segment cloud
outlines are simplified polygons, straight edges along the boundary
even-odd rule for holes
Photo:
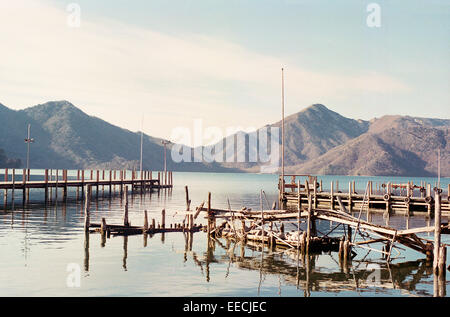
[[[280,68],[285,64],[282,58],[253,51],[224,39],[189,33],[174,36],[104,18],[85,19],[81,7],[81,27],[73,28],[66,25],[69,13],[44,1],[17,0],[0,4],[0,17],[3,26],[0,30],[0,39],[2,46],[0,53],[0,101],[8,106],[21,108],[50,100],[67,99],[87,112],[134,131],[140,128],[140,117],[144,112],[146,119],[145,132],[157,136],[169,135],[171,129],[177,126],[191,124],[194,118],[204,118],[209,124],[221,127],[241,125],[260,126],[273,121],[270,117],[276,110],[280,102]],[[338,95],[348,95],[361,90],[377,93],[403,92],[409,89],[404,83],[383,74],[328,74],[309,70],[298,63],[292,61],[286,68],[286,88],[289,92],[289,102],[303,105]],[[267,116],[262,110],[255,114],[255,109],[267,109]]]

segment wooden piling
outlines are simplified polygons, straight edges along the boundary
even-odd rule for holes
[[[162,209],[161,216],[161,226],[164,230],[165,228],[165,209]]]
[[[106,221],[104,217],[102,217],[102,219],[100,231],[102,235],[105,235],[107,230],[107,226]]]
[[[4,189],[4,200],[5,208],[7,203],[8,190],[9,189]],[[4,178],[6,183],[8,180],[8,168],[5,168],[5,173]]]
[[[440,195],[438,191],[435,191],[435,211],[434,215],[435,219],[434,242],[433,263],[433,269],[435,274],[439,274],[439,255],[441,244],[441,199]]]
[[[317,177],[314,177],[314,186],[313,190],[314,198],[314,209],[318,208],[317,207]]]
[[[208,237],[211,233],[211,229],[212,231],[211,225],[212,227],[212,221],[211,216],[212,218],[211,211],[211,192],[208,192],[207,209],[208,222],[207,229]]]
[[[334,210],[334,192],[333,188],[334,186],[334,182],[332,181],[331,180],[330,196],[330,209],[333,210]]]
[[[306,248],[306,252],[309,252],[309,247],[311,235],[311,222],[312,204],[311,197],[310,193],[309,184],[307,180],[305,180],[305,187],[307,195],[308,201],[308,212],[307,221],[307,225]]]
[[[349,183],[348,200],[348,209],[350,213],[352,210],[352,184],[350,181]]]
[[[84,211],[85,215],[84,228],[85,232],[87,232],[89,231],[90,221],[89,211],[90,205],[90,197],[89,193],[91,186],[89,185],[84,189],[86,190],[85,197],[85,206]]]
[[[190,210],[190,206],[191,200],[189,198],[188,186],[186,184],[185,188],[186,204],[186,211],[189,211]]]
[[[125,186],[125,199],[124,216],[124,226],[130,226],[129,220],[128,217],[128,186]]]
[[[149,229],[148,218],[147,210],[144,210],[144,231],[147,231]]]

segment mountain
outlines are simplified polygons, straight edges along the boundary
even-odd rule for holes
[[[441,176],[450,176],[450,120],[404,116],[386,116],[368,121],[347,118],[320,104],[315,104],[285,118],[285,160],[286,172],[314,174],[427,176],[437,175],[437,150],[441,149]],[[139,168],[141,134],[118,127],[85,113],[67,101],[52,101],[15,112],[0,103],[0,149],[0,166],[24,164],[26,157],[26,146],[25,141],[27,124],[31,124],[31,132],[35,142],[31,145],[30,168],[102,168],[106,169]],[[279,121],[249,133],[240,131],[210,146],[195,149],[184,147],[192,158],[195,152],[210,150],[217,160],[212,162],[185,162],[177,163],[172,161],[171,149],[178,144],[167,145],[167,169],[183,171],[234,172],[260,172],[267,163],[251,162],[263,139],[258,139],[258,134],[268,128],[268,138],[282,125]],[[144,169],[163,170],[163,147],[159,138],[143,135]],[[274,134],[277,149],[281,143],[281,130],[278,137]]]
[[[308,161],[325,153],[331,149],[348,141],[366,132],[369,126],[369,122],[361,120],[355,120],[344,117],[321,104],[315,104],[299,112],[285,118],[285,165],[292,165]],[[270,126],[281,128],[281,121]]]
[[[333,148],[359,136],[367,131],[369,127],[368,121],[350,119],[342,116],[321,104],[315,104],[285,118],[285,164],[286,166],[304,163],[321,155]],[[280,121],[266,126],[254,132],[247,133],[240,131],[233,135],[227,137],[212,146],[223,150],[215,153],[225,161],[228,153],[234,153],[232,162],[223,163],[224,166],[242,169],[249,171],[258,171],[260,163],[251,163],[249,157],[249,152],[257,152],[258,142],[252,147],[249,141],[252,137],[256,139],[262,129],[268,128],[268,138],[270,139],[272,128],[279,128],[279,137],[276,141],[281,145],[281,119]],[[237,147],[238,139],[242,139],[245,146]],[[246,163],[240,162],[239,157],[244,158]]]
[[[288,167],[287,172],[322,174],[349,175],[386,175],[409,176],[436,176],[438,168],[438,159],[437,152],[440,148],[441,176],[450,176],[450,120],[440,119],[432,119],[396,116],[385,116],[379,119],[371,120],[369,130],[360,136],[341,145],[306,163]]]
[[[285,118],[285,170],[290,173],[311,174],[372,175],[425,176],[432,176],[437,174],[437,149],[441,149],[441,176],[450,176],[449,137],[450,120],[444,119],[421,118],[406,116],[386,116],[368,121],[351,119],[344,117],[321,104],[315,104]],[[257,163],[239,163],[236,158],[240,155],[248,162],[249,152],[255,152],[258,145],[252,147],[249,143],[249,139],[259,133],[258,132],[248,133],[239,132],[226,138],[214,146],[224,143],[225,153],[229,150],[228,143],[236,143],[239,137],[245,139],[245,146],[238,152],[235,148],[234,162],[226,162],[224,166],[237,168],[250,172],[259,172],[263,164]],[[265,127],[276,127],[281,128],[281,120]],[[281,145],[281,131],[278,141]]]
[[[0,147],[4,148],[9,155],[15,157],[26,158],[26,146],[24,142],[26,135],[27,124],[31,124],[31,134],[35,141],[31,144],[30,155],[30,168],[64,168],[69,169],[80,168],[135,168],[139,170],[141,133],[120,128],[93,116],[88,115],[67,101],[52,101],[18,111],[12,110],[2,105],[0,107]],[[164,165],[163,160],[164,150],[161,140],[144,134],[143,139],[143,150],[144,156],[143,169],[162,170]],[[201,163],[173,163],[169,152],[172,147],[168,146],[167,153],[167,163],[168,169],[175,170],[200,171],[229,171],[216,163],[207,164]]]

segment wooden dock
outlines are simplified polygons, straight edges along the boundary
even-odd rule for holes
[[[433,261],[433,269],[440,278],[445,278],[447,244],[441,242],[441,234],[450,234],[450,224],[441,222],[442,195],[439,190],[435,188],[434,203],[434,226],[430,226],[400,230],[386,225],[378,225],[362,219],[361,216],[366,199],[365,197],[357,215],[347,209],[341,196],[334,196],[339,208],[322,208],[314,204],[314,198],[317,198],[316,186],[310,187],[307,179],[304,187],[308,202],[303,207],[299,195],[297,195],[297,209],[263,210],[263,190],[260,194],[261,207],[259,211],[255,211],[244,208],[240,210],[232,210],[228,201],[228,209],[211,208],[211,193],[208,194],[208,203],[205,209],[202,203],[197,212],[204,211],[208,222],[207,227],[208,236],[212,238],[223,237],[246,243],[250,241],[270,248],[281,247],[299,249],[302,253],[328,251],[338,251],[343,261],[350,261],[356,254],[353,249],[360,248],[381,253],[388,263],[392,260],[392,251],[399,252],[399,244],[421,253],[425,255],[427,261]],[[330,232],[319,235],[316,225],[316,220],[324,220],[336,225]],[[284,228],[284,222],[297,223],[297,230],[285,233]],[[341,225],[344,235],[340,237],[330,236],[333,231]],[[434,240],[430,240],[417,235],[429,232],[434,232]],[[383,245],[382,249],[372,248],[373,244]],[[301,223],[307,226],[301,230]],[[296,187],[301,190],[299,181]],[[356,241],[358,234],[361,239]],[[221,225],[216,223],[222,221]]]
[[[80,170],[76,170],[77,176],[68,176],[68,170],[53,170],[45,169],[42,179],[35,179],[40,176],[34,175],[30,175],[30,170],[23,169],[19,175],[16,174],[16,169],[9,170],[5,168],[4,175],[4,179],[0,183],[0,190],[4,190],[3,200],[6,207],[8,199],[8,195],[11,195],[11,201],[14,201],[15,191],[22,191],[22,201],[25,202],[29,200],[29,193],[30,189],[43,189],[44,197],[44,201],[52,200],[52,191],[54,190],[56,200],[58,193],[58,189],[62,189],[62,198],[67,199],[68,188],[75,188],[78,200],[80,192],[82,198],[86,187],[95,188],[97,197],[101,187],[103,192],[107,188],[110,194],[117,188],[123,194],[124,187],[129,185],[132,191],[137,191],[158,190],[173,187],[173,176],[171,171],[163,172],[141,171],[130,171],[131,177],[127,177],[127,170],[111,170],[107,171],[103,170],[89,170],[91,171]],[[153,173],[157,174],[157,178],[153,178]]]
[[[411,182],[400,184],[389,182],[385,184],[375,184],[371,181],[368,182],[365,191],[361,192],[357,192],[355,186],[355,181],[349,182],[345,189],[340,190],[338,181],[331,182],[329,191],[324,191],[322,181],[317,181],[317,176],[293,174],[285,175],[286,178],[290,178],[290,182],[281,183],[281,176],[279,179],[278,188],[280,205],[287,209],[296,209],[300,206],[301,209],[306,209],[308,202],[308,189],[312,194],[313,208],[327,209],[334,210],[339,208],[338,197],[349,211],[358,210],[362,207],[373,211],[392,212],[409,215],[412,214],[425,214],[429,216],[434,213],[435,205],[433,192],[437,190],[442,196],[441,209],[442,215],[450,215],[450,198],[449,194],[450,188],[450,183],[445,194],[441,188],[432,187],[430,183],[414,184]]]

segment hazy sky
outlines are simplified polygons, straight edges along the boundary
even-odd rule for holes
[[[144,132],[154,136],[168,138],[174,128],[182,126],[191,128],[195,119],[203,119],[203,127],[216,126],[224,130],[228,127],[259,127],[279,120],[281,96],[280,68],[285,66],[286,114],[292,114],[314,103],[321,103],[333,110],[351,118],[369,119],[387,114],[450,118],[450,1],[391,1],[203,0],[80,0],[76,1],[48,0],[16,0],[0,2],[0,102],[13,109],[21,109],[51,100],[68,100],[87,113],[133,131],[140,130],[142,114],[144,118]],[[367,22],[367,5],[376,2],[380,8],[380,27],[368,27]],[[80,7],[80,27],[73,27],[74,11],[66,9],[71,2]]]

